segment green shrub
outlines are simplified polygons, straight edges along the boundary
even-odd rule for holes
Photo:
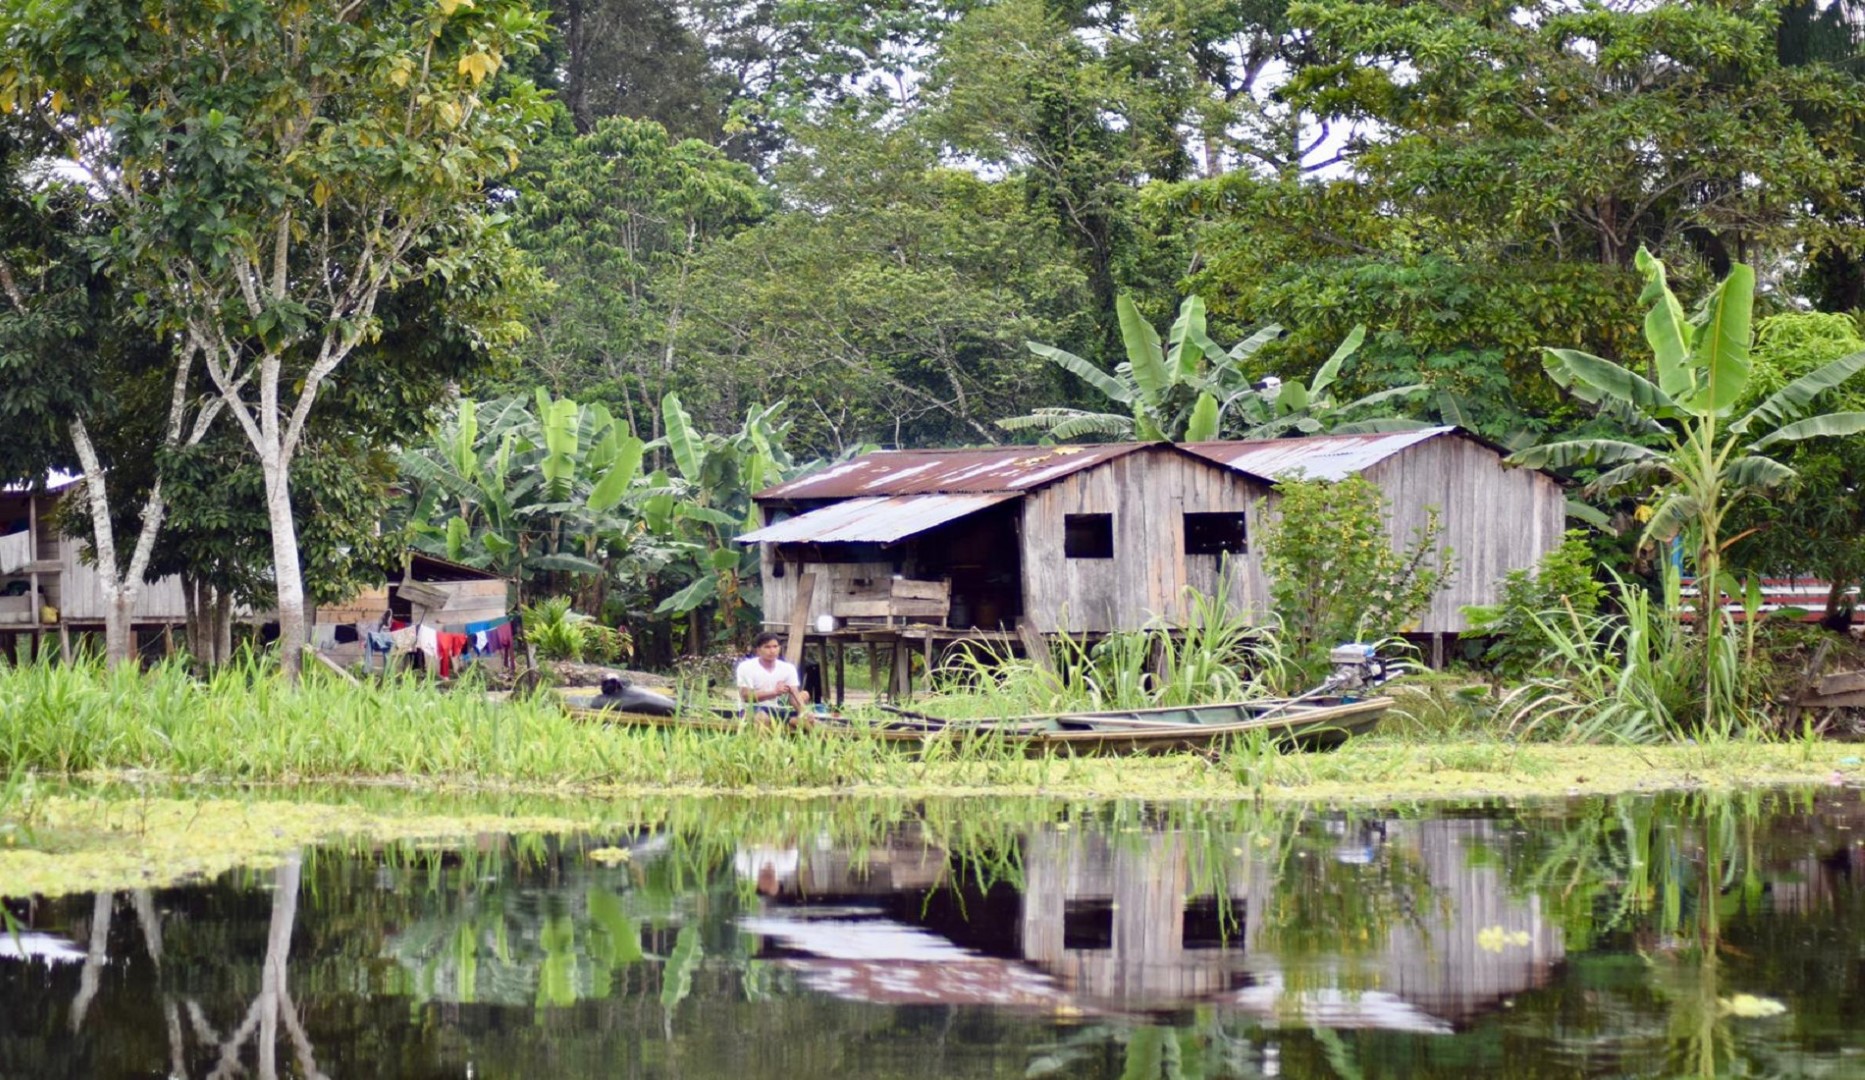
[[[1504,576],[1500,602],[1493,605],[1471,605],[1462,609],[1471,626],[1463,636],[1491,638],[1483,657],[1501,677],[1511,680],[1526,678],[1549,658],[1559,657],[1547,628],[1550,622],[1560,622],[1569,612],[1584,622],[1597,612],[1606,587],[1595,578],[1593,558],[1583,531],[1570,531],[1560,546],[1547,554],[1533,571],[1515,570]]]
[[[527,640],[533,645],[541,659],[579,661],[584,659],[589,644],[588,619],[571,610],[571,599],[564,597],[551,597],[523,608],[524,628]]]
[[[1286,654],[1307,684],[1327,675],[1329,649],[1343,641],[1388,639],[1413,624],[1448,578],[1452,567],[1452,549],[1436,547],[1442,528],[1436,508],[1403,549],[1395,548],[1386,526],[1387,504],[1375,484],[1355,475],[1339,482],[1286,480],[1277,485],[1281,503],[1262,540],[1263,568],[1268,576],[1274,613],[1281,621]]]

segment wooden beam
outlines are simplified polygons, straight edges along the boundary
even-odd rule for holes
[[[810,626],[809,621],[817,575],[811,570],[799,574],[797,579],[796,594],[792,604],[789,623],[789,635],[785,647],[785,659],[794,666],[802,661],[805,640]]]
[[[1820,679],[1816,693],[1822,696],[1836,694],[1847,694],[1865,691],[1865,672],[1845,672],[1824,677]]]
[[[306,654],[317,661],[346,682],[353,686],[360,685],[357,679],[348,671],[313,646],[307,645],[303,647]]]

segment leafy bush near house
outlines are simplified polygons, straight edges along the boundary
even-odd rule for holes
[[[1387,527],[1388,506],[1378,487],[1361,476],[1335,481],[1284,480],[1277,486],[1281,501],[1263,540],[1263,567],[1269,578],[1273,610],[1283,623],[1286,655],[1310,685],[1329,672],[1328,651],[1343,641],[1385,639],[1406,630],[1429,605],[1452,571],[1452,549],[1437,546],[1442,529],[1436,508],[1403,548],[1395,547]]]
[[[1575,618],[1584,622],[1598,611],[1606,587],[1595,578],[1592,554],[1582,531],[1569,531],[1561,545],[1547,554],[1533,570],[1514,570],[1504,576],[1500,601],[1492,605],[1470,605],[1462,609],[1470,624],[1465,637],[1486,637],[1492,640],[1483,657],[1503,679],[1515,680],[1529,677],[1542,662],[1558,655],[1547,628],[1551,620],[1570,625]]]

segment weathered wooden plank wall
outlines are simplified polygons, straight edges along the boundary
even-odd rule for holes
[[[1254,541],[1258,523],[1258,502],[1266,494],[1259,482],[1165,447],[1147,448],[1069,477],[1029,495],[1024,501],[1022,531],[1025,614],[1044,632],[1100,632],[1141,627],[1156,617],[1176,623],[1183,619],[1186,588],[1211,596],[1219,586],[1220,556],[1184,554],[1184,514],[1200,512],[1246,512],[1250,551],[1232,559],[1231,594],[1234,603],[1249,604],[1265,595]],[[1066,514],[1111,514],[1114,540],[1112,559],[1069,559],[1064,552]]]
[[[61,617],[66,623],[101,623],[105,617],[106,606],[100,577],[95,567],[81,559],[81,541],[67,537],[58,541],[59,558],[63,568],[54,604],[59,608]],[[185,595],[179,575],[171,575],[143,585],[131,616],[134,623],[184,624],[186,620]]]
[[[1505,467],[1497,453],[1470,439],[1445,435],[1422,442],[1367,469],[1363,475],[1379,487],[1391,505],[1391,531],[1396,545],[1405,543],[1426,524],[1429,507],[1438,507],[1443,525],[1441,544],[1452,548],[1454,571],[1447,586],[1439,593],[1417,627],[1420,633],[1460,632],[1469,626],[1460,607],[1496,601],[1502,576],[1512,569],[1530,568],[1561,542],[1565,525],[1565,496],[1557,483],[1539,471]]]
[[[816,617],[831,612],[837,599],[847,599],[858,593],[873,591],[873,587],[860,585],[856,582],[880,583],[891,579],[895,570],[893,562],[810,562],[803,568],[818,575],[809,615],[812,630]],[[800,573],[797,563],[788,564],[782,577],[775,576],[774,544],[760,545],[764,611],[766,624],[779,624],[793,604]],[[902,562],[904,575],[912,576],[913,567],[910,559]]]

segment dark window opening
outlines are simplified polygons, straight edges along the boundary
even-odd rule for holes
[[[1186,512],[1184,516],[1184,553],[1190,555],[1210,555],[1245,552],[1247,548],[1246,514],[1239,512]]]
[[[1069,558],[1092,559],[1111,559],[1113,555],[1112,514],[1069,514],[1064,517],[1065,535],[1064,540],[1065,556]]]
[[[1182,946],[1187,949],[1241,947],[1243,940],[1242,912],[1239,905],[1229,898],[1204,897],[1191,899],[1185,908],[1182,935]]]
[[[1087,899],[1067,901],[1064,908],[1063,929],[1063,948],[1070,950],[1104,950],[1113,948],[1113,906],[1111,900]]]

